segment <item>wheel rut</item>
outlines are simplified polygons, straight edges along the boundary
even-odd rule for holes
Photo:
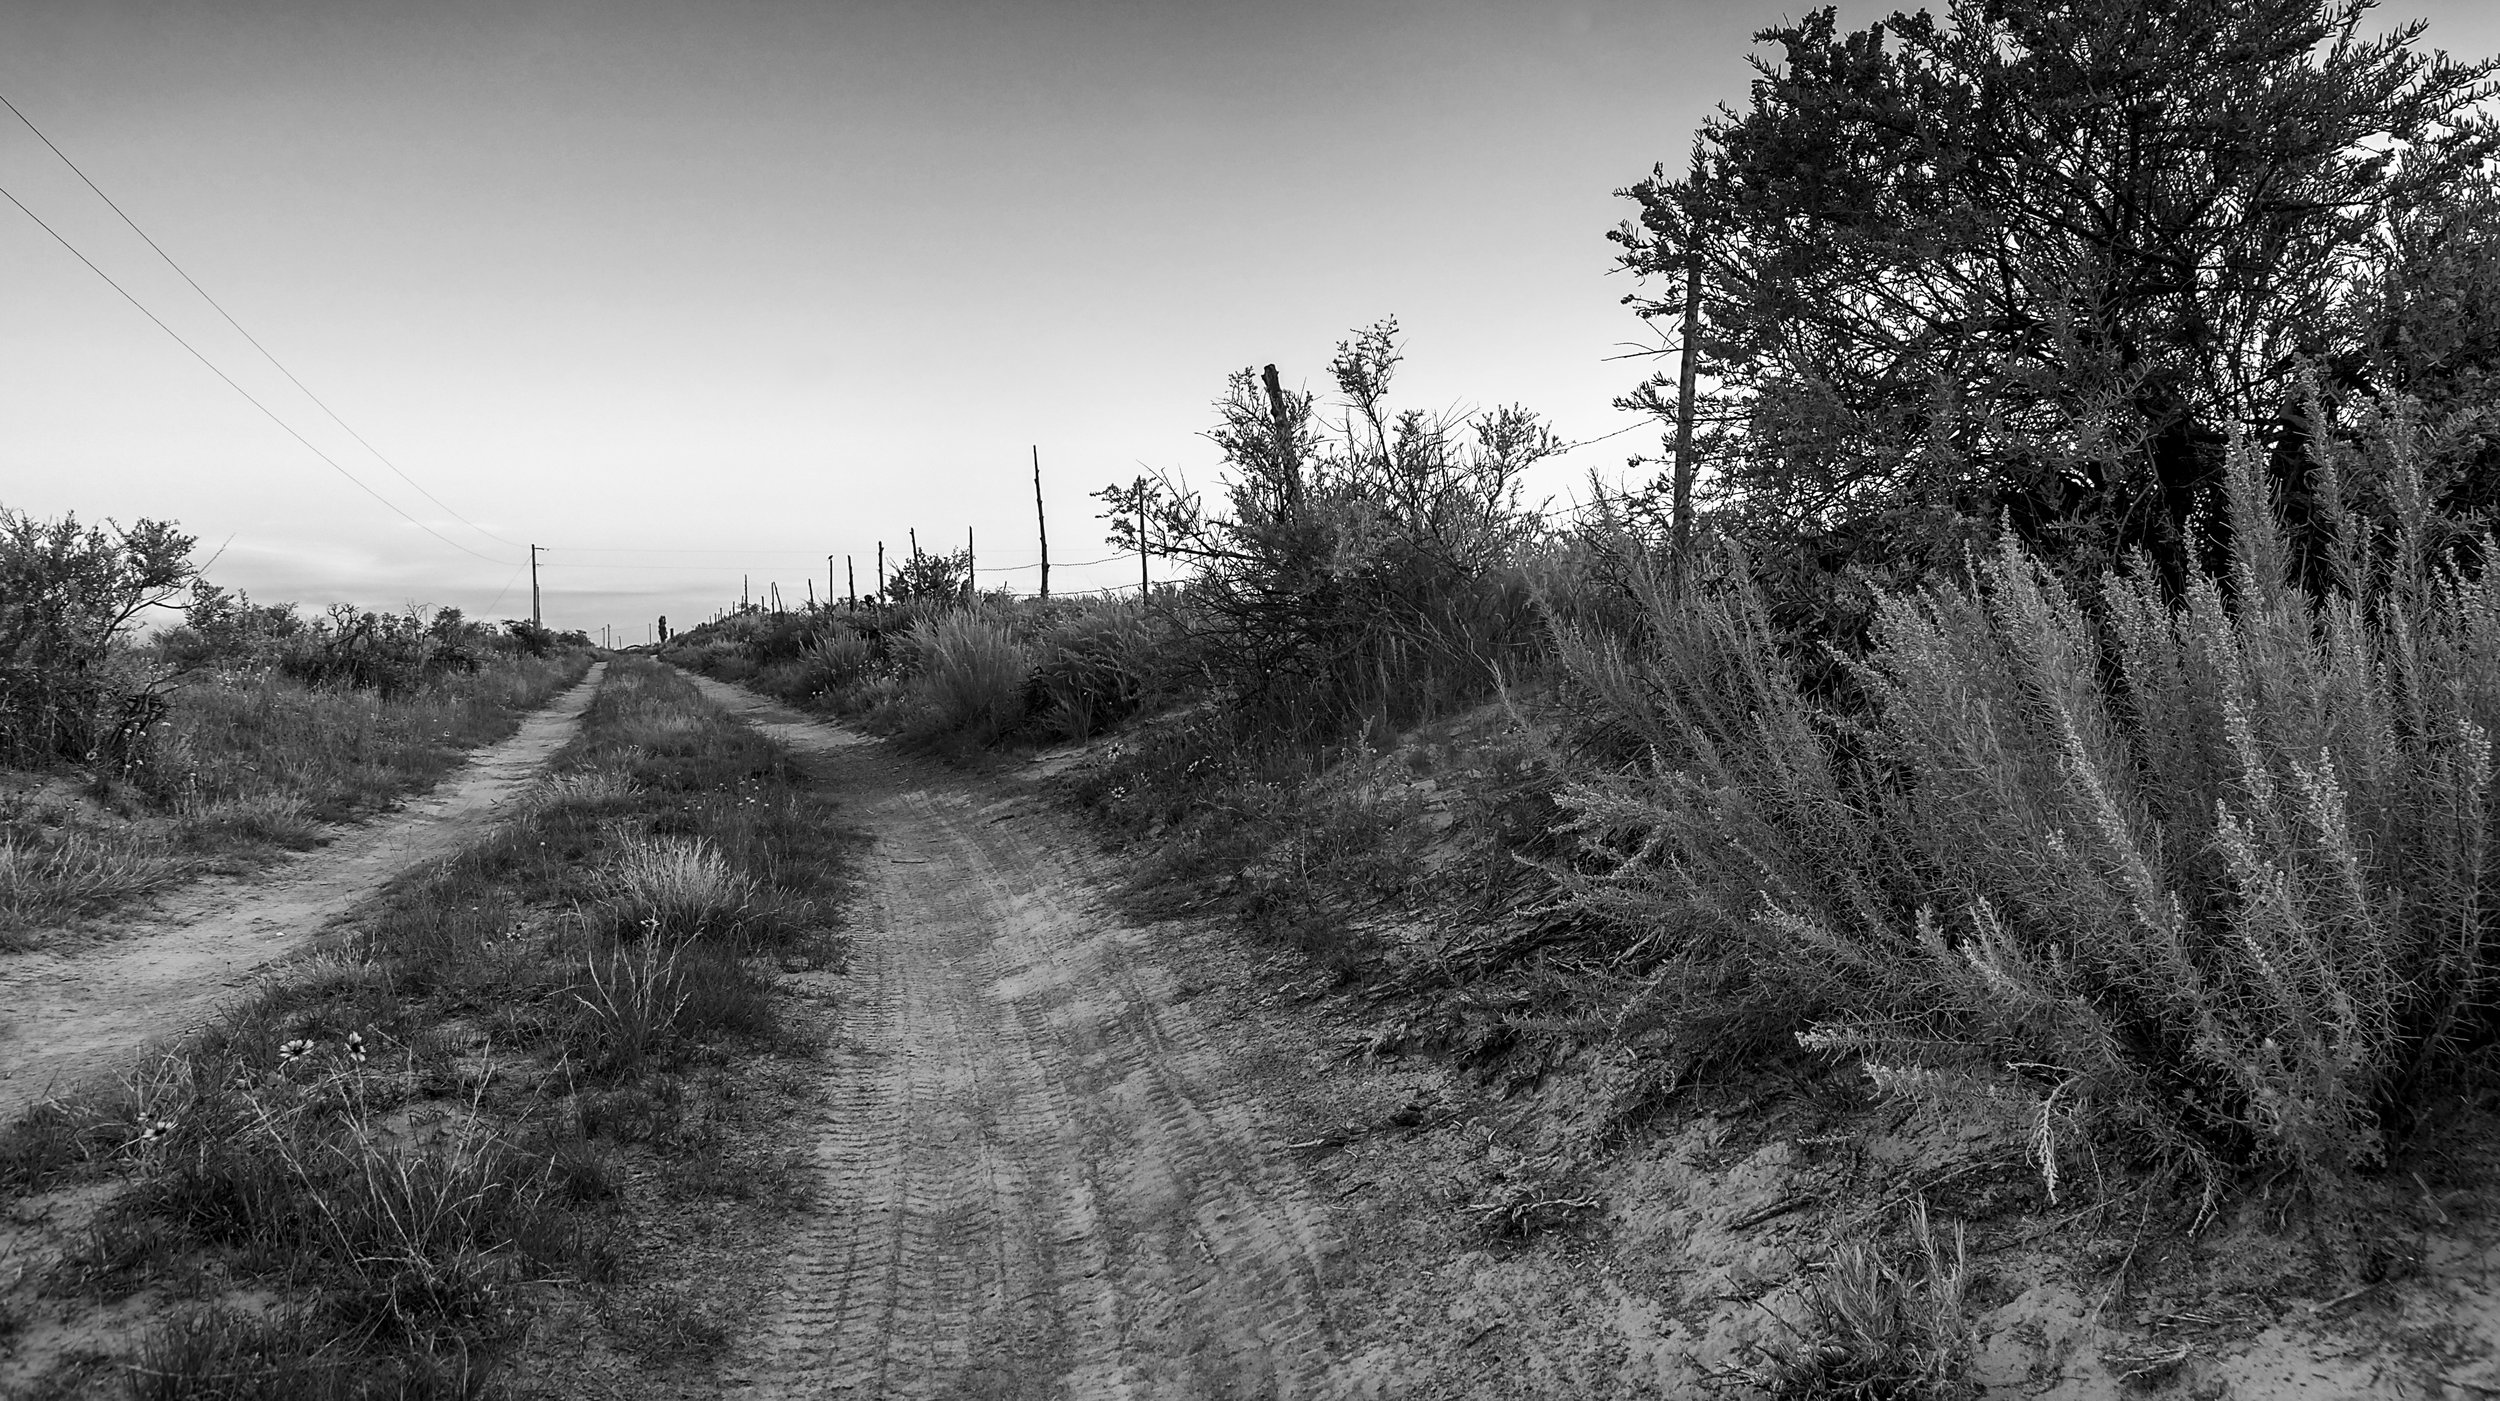
[[[841,1006],[811,1132],[819,1201],[783,1268],[781,1289],[744,1370],[729,1378],[742,1395],[762,1397],[1300,1397],[1330,1394],[1323,1213],[1296,1167],[1264,1145],[1256,1093],[1217,1050],[1155,955],[1151,934],[1109,911],[1095,863],[1003,788],[916,761],[733,687],[699,679],[707,694],[811,758],[874,834],[847,972],[824,982]]]
[[[582,681],[524,720],[516,734],[473,755],[463,768],[395,811],[369,822],[338,829],[335,841],[247,878],[209,878],[180,889],[102,944],[74,950],[0,954],[0,1123],[13,1118],[39,1099],[112,1069],[148,1043],[182,1035],[206,1022],[234,991],[393,877],[424,862],[445,859],[475,837],[476,825],[509,800],[575,733],[605,671],[601,662]]]

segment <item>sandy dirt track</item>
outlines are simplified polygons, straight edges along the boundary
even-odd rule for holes
[[[106,942],[61,952],[0,953],[0,1122],[14,1117],[43,1096],[115,1068],[145,1044],[183,1034],[203,1023],[229,994],[405,869],[449,856],[477,836],[477,828],[573,736],[604,672],[604,662],[548,706],[528,716],[514,736],[477,752],[466,765],[424,794],[374,821],[338,829],[334,841],[249,877],[207,879],[183,888]]]
[[[706,693],[808,757],[875,835],[852,925],[851,967],[826,983],[842,1005],[810,1135],[820,1195],[733,1394],[764,1397],[1298,1397],[1331,1392],[1323,1320],[1323,1212],[1261,1124],[1249,1085],[1213,1046],[1145,932],[1103,903],[1097,866],[1038,806],[998,785],[940,770],[730,687],[703,680]]]

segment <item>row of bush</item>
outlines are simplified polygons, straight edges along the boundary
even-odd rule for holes
[[[858,720],[871,729],[933,743],[985,746],[1011,740],[1084,739],[1140,711],[1152,697],[1171,694],[1185,682],[1171,613],[1135,599],[1019,600],[990,595],[904,602],[856,613],[743,614],[681,634],[663,654],[670,661]]]
[[[250,598],[195,581],[182,625],[157,636],[155,652],[182,673],[204,668],[270,669],[305,683],[370,690],[386,697],[407,693],[445,675],[475,671],[482,661],[501,656],[545,657],[563,649],[589,646],[585,633],[556,633],[531,620],[507,620],[498,626],[470,620],[457,608],[380,613],[341,603],[308,618],[292,604],[255,604]]]
[[[489,628],[450,610],[381,615],[340,605],[310,618],[202,583],[190,564],[191,540],[160,521],[97,529],[0,510],[0,769],[34,776],[0,785],[0,948],[17,947],[82,914],[98,913],[199,870],[316,839],[320,824],[367,812],[455,767],[470,748],[496,739],[589,665],[583,639],[516,622]],[[150,611],[180,607],[184,622],[148,637],[140,631]]]
[[[65,763],[127,773],[144,763],[184,682],[204,672],[272,671],[310,685],[344,687],[393,698],[500,657],[543,657],[589,644],[585,634],[553,632],[533,621],[511,620],[497,628],[467,619],[456,609],[378,613],[341,603],[308,618],[291,604],[265,605],[206,583],[191,560],[195,540],[167,521],[141,520],[129,528],[81,526],[73,515],[48,522],[0,506],[0,769],[30,769]],[[148,638],[144,622],[163,610],[180,611],[183,622]]]

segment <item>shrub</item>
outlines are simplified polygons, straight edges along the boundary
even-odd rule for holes
[[[287,635],[278,650],[278,666],[283,673],[308,684],[367,689],[389,698],[409,693],[443,674],[477,670],[477,651],[462,635],[456,611],[445,614],[454,623],[450,629],[434,627],[414,608],[404,614],[380,614],[337,603],[323,617]],[[521,650],[533,657],[547,656],[553,649],[526,638]]]
[[[1042,629],[1031,677],[1027,709],[1044,732],[1081,742],[1099,729],[1125,719],[1141,708],[1165,666],[1157,655],[1176,641],[1143,602],[1114,601],[1079,611]]]
[[[202,580],[193,582],[183,625],[160,636],[159,645],[169,660],[182,667],[274,665],[286,644],[308,627],[293,604],[255,605],[245,591],[231,594]]]
[[[1520,474],[1561,446],[1537,416],[1515,406],[1463,419],[1389,410],[1385,400],[1399,356],[1395,321],[1384,321],[1341,344],[1329,370],[1346,404],[1344,418],[1324,433],[1310,399],[1243,371],[1233,376],[1213,435],[1229,470],[1221,512],[1148,479],[1099,493],[1110,508],[1117,548],[1138,550],[1140,529],[1155,534],[1154,549],[1193,570],[1175,613],[1203,644],[1198,656],[1210,680],[1265,722],[1320,736],[1373,719],[1402,724],[1487,695],[1539,645],[1540,625],[1518,563],[1543,532],[1541,518],[1518,504]]]
[[[945,603],[964,597],[970,592],[972,559],[968,550],[945,553],[922,553],[916,551],[895,564],[888,577],[886,589],[888,599],[894,601],[931,601]]]
[[[1778,658],[1757,600],[1733,583],[1678,612],[1653,593],[1648,636],[1625,648],[1580,636],[1565,651],[1595,714],[1648,754],[1639,767],[1576,785],[1565,798],[1597,873],[1572,878],[1583,905],[1626,922],[1661,971],[1653,1013],[1681,1039],[1739,1031],[1738,1043],[1796,1029],[1808,1046],[1858,1055],[1879,1087],[2020,1107],[2054,1192],[2059,1137],[2081,1124],[2130,1126],[2203,1158],[2279,1160],[2326,1184],[2372,1162],[2476,1035],[2491,983],[2485,955],[2491,728],[2500,722],[2500,594],[2446,553],[2398,434],[2389,486],[2398,513],[2383,550],[2326,495],[2333,590],[2305,593],[2245,446],[2230,456],[2232,565],[2171,603],[2145,567],[2108,579],[2096,597],[2064,584],[2009,542],[1968,581],[1880,597],[1874,652],[1856,670],[1874,709],[1855,721],[1816,712]]]
[[[127,767],[141,756],[151,730],[167,711],[165,675],[129,653],[126,631],[142,612],[177,596],[194,576],[189,556],[194,541],[165,522],[142,520],[129,529],[81,529],[73,515],[48,524],[0,507],[0,764],[29,767],[64,759]]]

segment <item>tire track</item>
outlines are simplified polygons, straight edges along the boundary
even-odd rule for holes
[[[823,984],[844,1001],[813,1130],[823,1197],[785,1265],[782,1291],[738,1385],[764,1397],[1303,1397],[1329,1394],[1322,1215],[1295,1169],[1264,1150],[1253,1095],[1180,1000],[1147,935],[1107,911],[1095,867],[995,785],[921,764],[736,689],[698,678],[705,693],[813,759],[875,833],[848,972]]]
[[[0,954],[0,1121],[11,1120],[43,1096],[105,1071],[152,1042],[183,1035],[203,1024],[233,991],[402,871],[450,856],[574,734],[606,668],[598,662],[582,681],[524,720],[515,735],[475,753],[464,767],[384,817],[340,829],[332,845],[291,857],[252,878],[208,878],[177,891],[107,944],[81,950]]]

